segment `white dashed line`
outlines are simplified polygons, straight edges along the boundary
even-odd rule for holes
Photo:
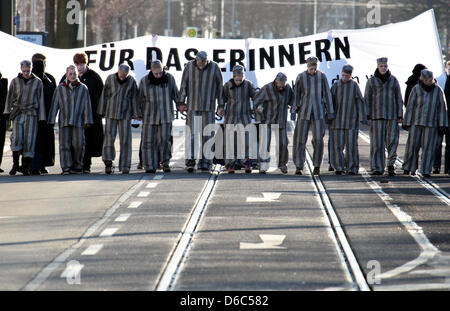
[[[147,184],[146,188],[155,188],[157,185],[157,183],[153,182],[151,182]]]
[[[131,202],[131,204],[127,207],[130,208],[136,208],[138,207],[143,203],[139,201],[133,201],[135,202]]]
[[[144,197],[149,197],[147,196],[151,193],[149,192],[142,191],[136,196],[141,198]]]
[[[84,255],[87,255],[89,256],[97,254],[99,250],[100,251],[103,247],[103,244],[94,244],[90,246],[80,255],[86,256]]]
[[[126,214],[120,214],[115,220],[115,222],[124,222],[128,220],[128,218],[132,215],[128,213],[124,213]]]
[[[108,228],[104,229],[100,235],[100,237],[109,237],[113,236],[118,229],[119,228]]]

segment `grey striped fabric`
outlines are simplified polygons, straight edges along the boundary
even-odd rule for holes
[[[255,113],[262,105],[263,111],[261,118],[261,123],[268,124],[279,124],[279,128],[286,128],[287,116],[290,107],[295,104],[295,96],[293,91],[289,84],[287,84],[284,90],[280,93],[276,88],[274,82],[270,82],[262,87],[260,91],[255,97],[254,101],[254,105]]]
[[[140,108],[137,102],[138,90],[136,81],[134,77],[128,76],[123,83],[119,83],[119,79],[117,73],[108,76],[105,83],[100,99],[97,111],[98,114],[107,118],[118,120],[129,120],[132,118],[137,118],[141,116]]]
[[[62,83],[56,88],[53,96],[52,103],[49,113],[49,117],[48,124],[54,124],[55,122],[56,116],[59,110],[58,122],[60,127],[71,126],[78,127],[82,127],[86,124],[93,124],[93,118],[90,98],[88,88],[82,83],[72,88]]]
[[[148,124],[143,124],[142,137],[141,141],[142,147],[143,165],[146,170],[158,169],[158,162],[160,159],[163,165],[168,165],[172,156],[172,142],[171,138],[172,132],[172,123],[165,123],[158,125],[150,124],[146,123]]]
[[[324,149],[324,143],[323,138],[325,134],[325,119],[311,120],[297,119],[296,126],[294,132],[293,155],[293,161],[297,169],[303,170],[305,161],[306,151],[306,144],[307,142],[309,129],[311,128],[312,132],[312,144],[314,149],[313,154],[313,163],[314,167],[320,167],[323,159]]]
[[[436,143],[438,133],[437,128],[433,127],[428,127],[417,125],[412,125],[408,133],[408,137],[405,150],[403,169],[411,172],[415,172],[418,167],[419,152],[422,148],[421,158],[420,173],[423,174],[430,174],[432,169],[433,159],[433,154]]]
[[[281,128],[276,126],[276,124],[272,125],[266,125],[264,124],[259,126],[260,136],[260,144],[259,161],[260,169],[266,171],[269,167],[271,158],[270,157],[270,147],[271,143],[272,131],[274,132],[277,146],[276,150],[277,162],[278,168],[285,168],[287,165],[289,156],[288,149],[289,141],[287,135],[287,127]],[[266,144],[263,143],[266,142]]]
[[[444,127],[448,126],[448,117],[446,107],[446,102],[444,97],[444,93],[440,87],[437,84],[432,91],[428,92],[420,85],[418,83],[412,90],[409,98],[403,122],[404,125],[416,125],[428,127]]]
[[[151,84],[148,75],[142,78],[139,87],[138,102],[142,110],[143,122],[145,124],[150,124],[154,125],[166,123],[171,123],[174,119],[174,110],[173,102],[178,102],[178,89],[175,80],[171,74],[167,73],[169,83],[159,85]]]
[[[318,70],[315,75],[310,75],[305,71],[299,74],[296,79],[294,88],[295,98],[295,103],[298,113],[298,119],[309,120],[315,120],[329,118],[334,118],[334,112],[329,84],[325,74]]]
[[[256,92],[252,82],[248,80],[244,80],[242,84],[237,87],[232,80],[230,80],[224,84],[223,91],[223,105],[225,105],[225,113],[224,124],[243,124],[244,126],[251,123],[252,109],[250,99],[254,100]]]
[[[397,156],[397,149],[399,141],[399,126],[396,120],[371,120],[370,137],[370,169],[374,171],[384,172],[386,161],[385,151],[387,148],[388,156],[388,166],[394,166]]]
[[[118,131],[119,133],[120,148],[119,165],[119,170],[121,171],[128,170],[129,172],[131,166],[132,148],[132,141],[131,120],[128,119],[120,120],[105,118],[105,132],[103,146],[102,161],[114,161],[116,155],[115,142]]]
[[[392,120],[396,120],[403,117],[403,102],[400,87],[397,79],[392,74],[384,84],[378,77],[373,76],[367,81],[364,96],[368,117],[373,120],[379,119]]]
[[[342,171],[351,172],[357,174],[359,170],[359,162],[358,141],[359,129],[330,129],[330,139],[332,148],[331,153],[331,164],[336,171]],[[344,147],[345,149],[345,156],[344,153]]]
[[[365,121],[367,116],[363,97],[358,84],[355,81],[351,80],[345,83],[340,80],[331,86],[331,94],[336,118],[332,121],[331,126],[332,129],[359,129],[359,124],[361,121]]]
[[[39,78],[32,74],[30,79],[26,83],[22,78],[18,77],[15,78],[11,81],[6,101],[4,114],[10,114],[13,109],[18,109],[22,113],[33,116],[38,116],[39,120],[46,120],[46,114],[44,101],[43,86],[42,82]]]
[[[83,158],[85,146],[84,131],[82,127],[65,126],[61,127],[60,126],[59,137],[60,165],[63,171],[68,171],[71,169],[82,169],[83,163]]]
[[[12,125],[13,130],[10,137],[11,145],[10,147],[12,151],[22,151],[23,157],[33,158],[35,149],[37,128],[38,124],[37,116],[28,115],[23,113],[21,113],[13,120]]]
[[[187,110],[186,129],[190,131],[185,134],[185,159],[186,166],[195,166],[196,159],[199,159],[198,168],[206,167],[207,169],[212,163],[213,157],[204,154],[204,144],[212,139],[212,135],[203,135],[206,126],[210,126],[215,124],[215,111],[197,111]],[[216,155],[220,158],[223,158],[223,153],[222,156]],[[223,148],[219,148],[223,152]]]
[[[223,80],[221,71],[218,65],[212,61],[208,61],[207,65],[203,70],[199,70],[194,60],[191,60],[185,67],[183,71],[179,95],[179,103],[187,103],[188,110],[197,111],[215,111],[217,99],[218,106],[223,106],[223,94],[222,96],[223,88]]]

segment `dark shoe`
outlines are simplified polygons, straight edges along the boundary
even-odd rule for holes
[[[113,170],[113,165],[112,161],[105,161],[105,172],[106,174],[110,174],[113,173],[114,169]]]
[[[122,172],[122,174],[129,174],[130,173],[129,169],[123,169]]]
[[[383,173],[379,171],[374,171],[369,174],[372,175],[378,176],[383,175]]]
[[[395,175],[395,170],[394,166],[388,166],[388,172],[389,176],[395,176],[396,174]]]
[[[230,174],[234,174],[235,172],[235,171],[234,167],[231,166],[227,168],[228,173]]]
[[[320,175],[320,167],[315,167],[313,171],[313,175]]]
[[[337,171],[336,169],[335,174],[338,175],[342,175],[343,172],[341,171]]]
[[[192,173],[194,172],[194,167],[190,166],[189,166],[186,168],[187,172]]]
[[[409,175],[410,173],[410,171],[408,170],[404,170],[403,173],[405,175]]]
[[[411,176],[415,176],[416,174],[415,170],[414,172],[410,172]]]
[[[0,173],[3,173],[4,171],[4,170],[0,168]]]
[[[148,173],[151,174],[156,173],[156,170],[154,169],[149,169],[144,171],[146,172],[144,173]]]
[[[14,175],[19,171],[19,167],[15,165],[14,164],[11,170],[10,169],[9,175]]]
[[[296,169],[295,174],[296,175],[302,175],[302,170],[300,169]]]
[[[426,178],[430,178],[432,176],[429,174],[422,174],[422,176]]]
[[[259,174],[266,174],[266,170],[260,169],[259,172]]]
[[[91,173],[90,169],[83,169],[82,172],[84,174],[90,174]]]
[[[164,173],[168,173],[172,171],[171,170],[169,166],[170,165],[163,165],[163,171]]]
[[[286,166],[282,167],[280,167],[280,170],[283,174],[287,174],[288,172],[288,170]]]
[[[143,168],[143,167],[142,163],[138,163],[137,168],[138,170],[142,170]]]
[[[62,175],[69,175],[70,173],[70,171],[68,170],[63,170],[61,174]]]
[[[357,174],[354,172],[347,172],[347,175],[354,176]]]
[[[32,170],[31,175],[41,175],[40,171],[38,170]]]
[[[251,173],[252,171],[251,160],[249,159],[247,159],[244,166],[245,168],[245,173]]]
[[[439,169],[435,169],[434,171],[433,169],[433,174],[440,174],[440,170]]]
[[[335,171],[335,169],[330,165],[329,164],[328,171],[332,172],[330,171]]]
[[[30,176],[32,173],[31,167],[32,165],[32,158],[27,157],[23,157],[25,158],[22,158],[23,163],[22,174],[25,176]]]
[[[71,169],[70,172],[70,174],[82,174],[83,172],[83,170],[81,169]]]
[[[41,168],[40,171],[41,174],[48,174],[49,173],[47,169],[45,168]]]

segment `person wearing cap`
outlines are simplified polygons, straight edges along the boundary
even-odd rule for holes
[[[331,97],[330,89],[326,75],[317,69],[318,61],[317,57],[311,57],[307,59],[307,70],[301,73],[297,76],[294,88],[295,96],[295,104],[293,109],[297,114],[297,119],[294,133],[293,152],[293,160],[296,167],[296,174],[301,176],[305,161],[305,150],[310,127],[312,131],[312,142],[314,149],[313,155],[314,175],[320,174],[320,167],[322,162],[324,150],[324,143],[323,139],[325,134],[326,124],[335,118],[334,110]]]
[[[405,154],[403,168],[405,174],[415,175],[417,168],[419,157],[419,150],[421,149],[421,156],[420,173],[425,177],[430,177],[430,173],[432,168],[433,153],[436,142],[438,132],[444,133],[448,125],[448,119],[446,107],[446,102],[443,91],[435,81],[431,71],[424,69],[421,73],[421,80],[413,89],[410,95],[402,125],[403,128],[408,131],[408,137],[405,150]]]
[[[3,152],[6,135],[7,124],[7,120],[4,115],[3,112],[4,112],[7,95],[8,85],[8,81],[7,79],[2,77],[2,73],[0,71],[0,173],[2,173],[5,171],[1,169],[1,167],[3,156]]]
[[[88,89],[86,85],[80,82],[78,78],[77,68],[73,65],[66,67],[66,79],[58,85],[53,96],[52,105],[49,112],[49,124],[54,124],[58,111],[59,137],[59,143],[60,163],[62,170],[62,175],[75,174],[79,174],[83,172],[83,157],[85,150],[85,140],[84,129],[93,125],[93,118],[90,98]]]
[[[43,122],[39,122],[36,139],[35,154],[32,164],[32,175],[48,174],[46,167],[54,166],[55,160],[55,139],[54,126]],[[55,79],[52,75],[45,71],[46,67],[46,56],[39,53],[37,53],[32,56],[32,72],[42,81],[43,85],[44,100],[46,115],[48,117],[49,112],[52,102],[53,95],[57,85]]]
[[[186,158],[185,162],[187,171],[192,173],[196,164],[196,157],[200,158],[196,167],[203,171],[208,171],[211,169],[213,157],[204,154],[204,147],[206,142],[213,138],[209,135],[205,135],[204,131],[205,127],[210,127],[215,123],[216,101],[219,106],[223,106],[223,80],[221,70],[217,63],[208,59],[207,52],[201,51],[196,54],[195,59],[188,62],[183,71],[179,94],[179,102],[176,106],[180,112],[187,111],[186,125],[188,129],[186,137]],[[198,143],[200,152],[194,150],[197,143],[194,143],[197,135],[202,140]],[[202,131],[199,135],[194,131]]]
[[[373,76],[367,80],[364,97],[370,125],[370,165],[371,175],[383,175],[386,167],[386,162],[385,149],[387,149],[388,155],[388,161],[387,166],[389,176],[395,176],[395,169],[394,165],[397,158],[397,149],[399,141],[399,124],[403,119],[403,103],[400,86],[396,77],[392,75],[388,67],[388,58],[382,57],[377,60],[377,68]]]
[[[20,63],[21,72],[11,81],[8,93],[4,112],[12,122],[13,131],[10,137],[11,143],[11,149],[13,153],[13,166],[9,174],[14,176],[19,169],[19,164],[20,152],[22,155],[23,161],[22,171],[23,175],[31,175],[32,162],[35,152],[35,146],[38,122],[46,122],[46,116],[42,81],[36,75],[32,73],[32,62],[25,60]]]
[[[130,75],[130,67],[126,64],[120,64],[117,72],[112,74],[107,77],[99,102],[97,113],[101,116],[105,118],[105,127],[103,148],[102,159],[105,164],[105,173],[110,174],[114,171],[114,160],[116,155],[115,144],[115,139],[119,131],[120,145],[119,170],[124,174],[128,174],[131,166],[132,146],[132,142],[131,119],[141,119],[141,112],[137,103],[138,90],[136,81],[134,77]]]
[[[241,131],[251,124],[252,114],[251,100],[254,100],[256,93],[255,87],[251,81],[245,79],[245,71],[244,67],[240,65],[236,65],[232,70],[233,74],[232,78],[224,84],[223,91],[223,103],[218,107],[219,115],[224,116],[224,122],[226,129],[225,135],[226,139],[226,147],[234,145],[234,151],[231,155],[226,153],[226,167],[229,173],[234,173],[236,165],[238,161],[244,161],[245,172],[250,173],[252,169],[251,164],[251,160],[249,156],[250,143],[249,138],[249,132],[245,131],[245,140],[238,140],[240,132],[236,133],[238,136],[237,138],[233,129],[238,128],[242,125]],[[240,147],[245,147],[245,159],[238,159],[238,141],[241,142]],[[227,152],[231,148],[224,148]]]
[[[139,89],[138,102],[142,109],[143,121],[142,136],[141,140],[142,148],[142,163],[146,173],[155,173],[159,166],[159,160],[161,160],[163,171],[167,173],[171,171],[169,164],[172,156],[172,123],[174,119],[174,103],[178,103],[178,89],[174,77],[169,73],[165,71],[159,59],[151,62],[151,69],[148,75],[141,79]]]
[[[341,175],[345,168],[348,175],[358,175],[359,167],[358,139],[359,131],[359,123],[366,121],[367,116],[363,97],[358,84],[352,79],[353,69],[352,65],[344,65],[342,69],[341,79],[334,83],[331,88],[331,94],[336,118],[331,122],[330,129],[330,137],[332,149],[331,151],[332,157],[332,165],[335,169],[335,175]],[[344,146],[346,155],[344,155]]]
[[[287,78],[286,74],[280,72],[276,76],[273,82],[270,82],[262,87],[254,100],[255,116],[257,113],[260,117],[261,123],[259,124],[261,137],[266,137],[260,140],[262,150],[260,150],[259,160],[260,164],[259,171],[261,174],[265,174],[268,168],[270,161],[270,156],[268,156],[270,152],[271,136],[272,130],[278,131],[278,148],[277,152],[278,156],[278,167],[283,174],[287,174],[288,153],[287,120],[288,111],[295,103],[295,96],[291,87],[287,82]]]

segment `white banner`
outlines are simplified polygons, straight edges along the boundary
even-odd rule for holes
[[[211,59],[217,62],[223,71],[224,82],[231,78],[230,69],[237,63],[245,65],[247,72],[246,77],[259,87],[273,80],[276,74],[282,70],[288,77],[288,81],[295,81],[297,75],[306,69],[305,60],[310,56],[317,56],[321,61],[319,69],[327,75],[330,84],[339,77],[343,65],[349,63],[355,67],[354,76],[360,84],[363,92],[367,80],[376,70],[376,59],[382,56],[388,57],[390,70],[399,81],[403,91],[407,88],[405,83],[416,63],[422,63],[435,73],[439,83],[443,88],[445,81],[445,75],[439,40],[433,11],[430,10],[408,21],[379,27],[359,30],[331,30],[325,33],[296,38],[271,40],[265,39],[213,39],[148,36],[127,40],[75,49],[55,49],[32,44],[0,32],[0,72],[10,80],[17,75],[20,70],[19,63],[25,59],[30,60],[34,53],[41,53],[47,56],[47,72],[51,73],[58,81],[65,74],[65,68],[71,64],[73,56],[76,52],[83,51],[89,55],[89,66],[100,74],[104,81],[109,74],[117,71],[118,63],[129,63],[138,82],[147,74],[152,57],[159,57],[180,84],[183,66],[200,50],[206,51]]]

